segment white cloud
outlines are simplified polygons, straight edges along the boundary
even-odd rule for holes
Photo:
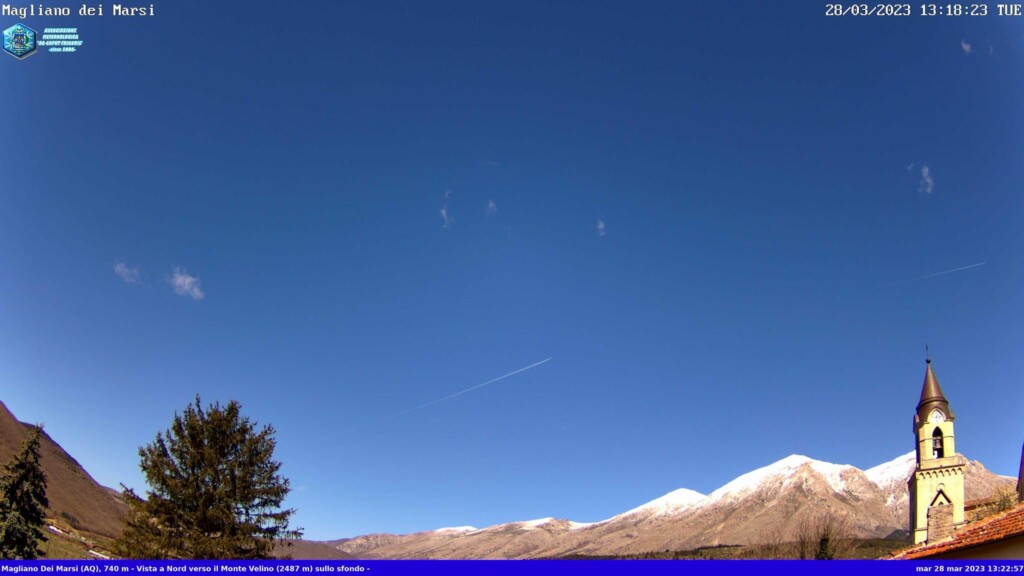
[[[603,220],[599,219],[598,218],[596,226],[597,232],[599,236],[604,237],[606,233],[606,226]]]
[[[127,284],[136,284],[140,283],[140,272],[138,268],[132,268],[126,265],[126,263],[121,262],[113,264],[113,272]]]
[[[497,212],[497,208],[496,204],[494,200],[489,200],[486,209],[486,214],[489,216],[494,216]]]
[[[446,190],[443,194],[443,198],[444,202],[439,212],[443,222],[442,228],[449,229],[453,221],[448,210],[448,203],[452,196],[452,190]]]
[[[168,281],[172,286],[175,293],[179,295],[191,297],[195,300],[199,300],[204,299],[205,295],[201,288],[199,278],[190,275],[184,270],[179,268],[175,268],[172,276],[168,277]]]
[[[973,53],[973,49],[971,45],[964,40],[962,40],[960,44],[962,49],[963,50],[965,54],[971,54]]]
[[[921,179],[919,185],[919,192],[926,194],[932,194],[934,183],[929,166],[923,165],[921,171]]]
[[[909,163],[911,164],[906,165],[906,168],[907,172],[912,172],[915,165],[914,163]]]

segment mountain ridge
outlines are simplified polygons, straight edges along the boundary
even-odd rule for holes
[[[802,522],[810,522],[824,511],[847,519],[855,536],[880,539],[908,527],[909,517],[907,483],[916,463],[913,451],[863,471],[847,464],[835,464],[794,454],[739,476],[707,495],[682,487],[603,521],[588,523],[553,518],[503,523],[482,528],[466,527],[431,530],[402,535],[373,534],[332,542],[337,548],[359,558],[531,558],[573,555],[612,555],[690,549],[706,546],[756,544],[780,530],[786,537]],[[974,460],[967,465],[966,499],[987,497],[999,486],[1013,484],[1014,479],[993,474]]]

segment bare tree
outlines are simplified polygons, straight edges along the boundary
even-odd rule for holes
[[[800,525],[797,532],[796,552],[798,558],[803,559],[830,560],[851,557],[855,545],[849,520],[847,516],[840,516],[830,511],[816,517],[804,520]]]
[[[759,559],[791,559],[796,557],[796,544],[792,541],[786,539],[783,532],[778,529],[762,529],[759,534],[758,539],[756,544],[748,550],[747,554],[750,558]]]

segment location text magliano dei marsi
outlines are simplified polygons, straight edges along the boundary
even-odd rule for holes
[[[50,6],[43,4],[16,5],[6,4],[0,5],[0,16],[12,16],[24,19],[32,17],[53,17],[76,16],[92,17],[109,15],[119,17],[155,16],[155,5],[151,4],[139,6],[118,3],[110,5],[98,4],[82,4],[78,9],[67,6]]]

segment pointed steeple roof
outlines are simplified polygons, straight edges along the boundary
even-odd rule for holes
[[[938,381],[933,372],[930,357],[926,361],[927,367],[923,386],[919,403],[917,407],[917,412],[918,422],[923,422],[927,420],[929,414],[935,409],[941,410],[945,415],[947,420],[952,420],[955,418],[943,393]]]
[[[926,373],[920,401],[920,405],[934,401],[940,401],[944,403],[948,403],[943,394],[940,386],[935,376],[931,366],[931,359],[926,359]]]

